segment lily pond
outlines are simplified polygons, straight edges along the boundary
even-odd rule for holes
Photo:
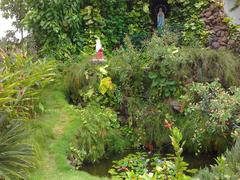
[[[79,170],[84,171],[85,171],[94,176],[101,177],[107,177],[111,178],[111,175],[115,175],[118,173],[124,173],[130,169],[136,171],[143,174],[146,172],[151,172],[153,171],[153,167],[157,164],[159,164],[164,163],[164,159],[167,157],[170,152],[163,152],[159,153],[155,152],[155,153],[143,151],[143,150],[138,151],[136,150],[131,149],[121,153],[119,153],[111,157],[103,159],[93,164],[89,163],[90,164],[86,164]],[[216,154],[207,154],[195,155],[191,153],[183,153],[184,159],[184,161],[188,163],[190,169],[202,169],[211,165],[215,164],[215,162]]]

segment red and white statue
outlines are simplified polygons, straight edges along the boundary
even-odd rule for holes
[[[96,41],[96,57],[94,58],[97,58],[93,60],[97,61],[104,61],[104,55],[102,45],[100,40],[99,37]]]

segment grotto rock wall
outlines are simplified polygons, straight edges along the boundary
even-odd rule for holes
[[[228,16],[224,13],[224,9],[223,7],[216,4],[212,4],[209,8],[202,12],[201,16],[204,22],[207,29],[210,33],[210,35],[208,39],[208,46],[213,48],[216,49],[224,48],[233,49],[238,52],[240,53],[240,32],[238,32],[236,37],[232,38],[231,35],[230,29],[228,24],[224,22],[224,18]]]

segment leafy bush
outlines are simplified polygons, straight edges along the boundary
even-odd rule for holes
[[[85,93],[92,88],[94,88],[96,85],[98,78],[97,80],[96,70],[96,66],[87,61],[84,61],[80,64],[74,64],[71,66],[69,68],[66,73],[66,76],[64,82],[65,89],[66,95],[72,103],[76,104],[80,103],[83,105],[86,100],[84,97],[84,93]]]
[[[26,130],[23,125],[17,122],[13,122],[15,123],[8,125],[3,129],[1,129],[0,134],[0,179],[25,179],[27,175],[28,170],[33,167],[33,156],[34,154],[33,147],[26,142],[27,137],[28,139],[28,133],[27,135]]]
[[[187,93],[183,98],[183,101],[185,105],[185,116],[192,122],[191,129],[192,133],[190,133],[188,138],[192,139],[192,143],[200,146],[204,150],[209,150],[210,146],[214,151],[222,151],[223,144],[227,145],[226,144],[231,142],[231,134],[237,129],[240,122],[239,115],[240,110],[239,107],[240,102],[240,98],[239,94],[240,92],[239,88],[233,88],[227,91],[222,88],[220,83],[217,82],[213,82],[208,84],[194,83],[189,86]],[[219,143],[217,139],[221,140]]]
[[[216,3],[210,0],[190,0],[182,1],[172,0],[168,0],[168,3],[171,5],[170,20],[168,21],[172,27],[175,32],[176,28],[181,34],[180,39],[181,40],[180,44],[189,46],[194,47],[201,47],[206,45],[209,34],[208,30],[205,27],[204,23],[201,18],[200,15],[211,3]]]
[[[179,69],[178,76],[180,81],[181,80],[188,83],[193,81],[196,82],[211,82],[218,78],[219,80],[224,87],[229,87],[233,85],[238,85],[240,84],[239,80],[240,74],[239,72],[240,64],[239,58],[230,52],[228,51],[219,51],[208,49],[200,48],[202,49],[196,48],[183,48],[179,51],[183,60]]]
[[[97,65],[92,63],[85,59],[82,63],[78,64],[74,64],[70,66],[66,73],[65,80],[65,92],[71,103],[82,107],[87,105],[90,101],[94,101],[103,105],[112,103],[110,101],[114,101],[114,97],[115,85],[112,81],[111,77],[108,76],[108,72],[106,69],[108,66]]]
[[[144,0],[138,1],[127,2],[123,0],[108,0],[103,2],[95,0],[86,1],[78,0],[65,2],[57,1],[38,1],[32,0],[28,2],[29,9],[31,9],[26,16],[24,22],[27,27],[32,30],[35,39],[38,44],[38,46],[43,47],[43,51],[60,59],[64,60],[69,58],[73,54],[77,54],[82,51],[88,53],[93,52],[95,41],[97,37],[101,38],[104,45],[109,51],[121,45],[126,34],[129,34],[135,42],[139,42],[145,37],[150,35],[150,26],[151,24],[148,5]]]
[[[198,174],[193,178],[195,179],[204,179],[208,180],[215,179],[238,179],[240,175],[240,171],[239,169],[240,163],[239,165],[240,159],[239,151],[240,149],[240,139],[238,138],[235,145],[233,146],[231,150],[229,150],[226,152],[221,156],[216,159],[216,165],[211,166],[211,168],[206,168],[202,170],[200,170]]]
[[[116,114],[112,110],[108,109],[103,109],[97,105],[91,104],[82,110],[81,116],[83,120],[83,122],[79,128],[74,139],[70,149],[71,151],[70,159],[72,159],[72,163],[77,161],[79,162],[74,164],[78,169],[82,163],[91,162],[93,163],[108,154],[119,152],[123,150],[125,146],[125,142],[120,132]],[[111,144],[114,143],[115,145]]]
[[[55,72],[56,65],[54,61],[40,60],[35,61],[31,58],[27,57],[25,53],[18,54],[8,55],[2,52],[0,56],[3,59],[1,64],[0,75],[1,80],[0,85],[0,99],[1,107],[0,111],[9,113],[11,118],[20,117],[30,117],[34,115],[37,101],[38,99],[38,95],[43,87],[44,87],[52,81],[53,81],[56,75]]]
[[[84,106],[93,101],[107,107],[113,108],[119,115],[119,120],[134,147],[144,144],[153,144],[160,148],[164,144],[168,143],[168,132],[164,126],[166,119],[170,123],[175,123],[179,128],[184,129],[184,136],[187,141],[186,146],[188,150],[191,149],[196,150],[199,144],[198,139],[202,142],[206,142],[205,150],[210,150],[212,140],[217,139],[215,144],[222,145],[222,149],[226,148],[228,138],[222,138],[222,135],[216,138],[212,135],[199,133],[197,140],[193,146],[189,146],[192,142],[188,137],[193,137],[194,131],[198,127],[204,127],[207,119],[200,119],[194,125],[192,122],[192,117],[183,113],[185,103],[176,101],[181,95],[185,93],[186,85],[193,82],[211,82],[220,77],[220,82],[226,87],[239,83],[237,69],[239,65],[239,60],[233,54],[226,52],[221,52],[205,49],[196,49],[192,53],[188,53],[190,48],[178,48],[171,42],[163,37],[154,36],[150,41],[144,43],[144,47],[140,50],[134,47],[128,37],[125,41],[125,47],[116,51],[114,56],[104,65],[96,65],[86,61],[71,66],[66,76],[66,89],[67,95],[74,103]],[[196,126],[191,129],[187,128],[187,125]],[[200,135],[202,135],[207,139],[201,140]],[[215,68],[216,64],[220,68]],[[227,62],[223,59],[228,58]],[[214,151],[217,147],[212,148]],[[237,97],[230,97],[232,99]]]

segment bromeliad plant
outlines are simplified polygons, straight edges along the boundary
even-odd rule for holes
[[[39,93],[40,93],[42,88],[43,88],[48,84],[53,81],[56,75],[55,73],[56,65],[54,61],[47,61],[46,59],[40,60],[34,60],[30,58],[24,53],[17,54],[11,55],[7,55],[6,53],[2,52],[0,56],[2,60],[0,70],[0,80],[1,78],[0,87],[0,99],[1,107],[0,111],[8,113],[10,117],[14,118],[17,117],[30,117],[34,115]]]

